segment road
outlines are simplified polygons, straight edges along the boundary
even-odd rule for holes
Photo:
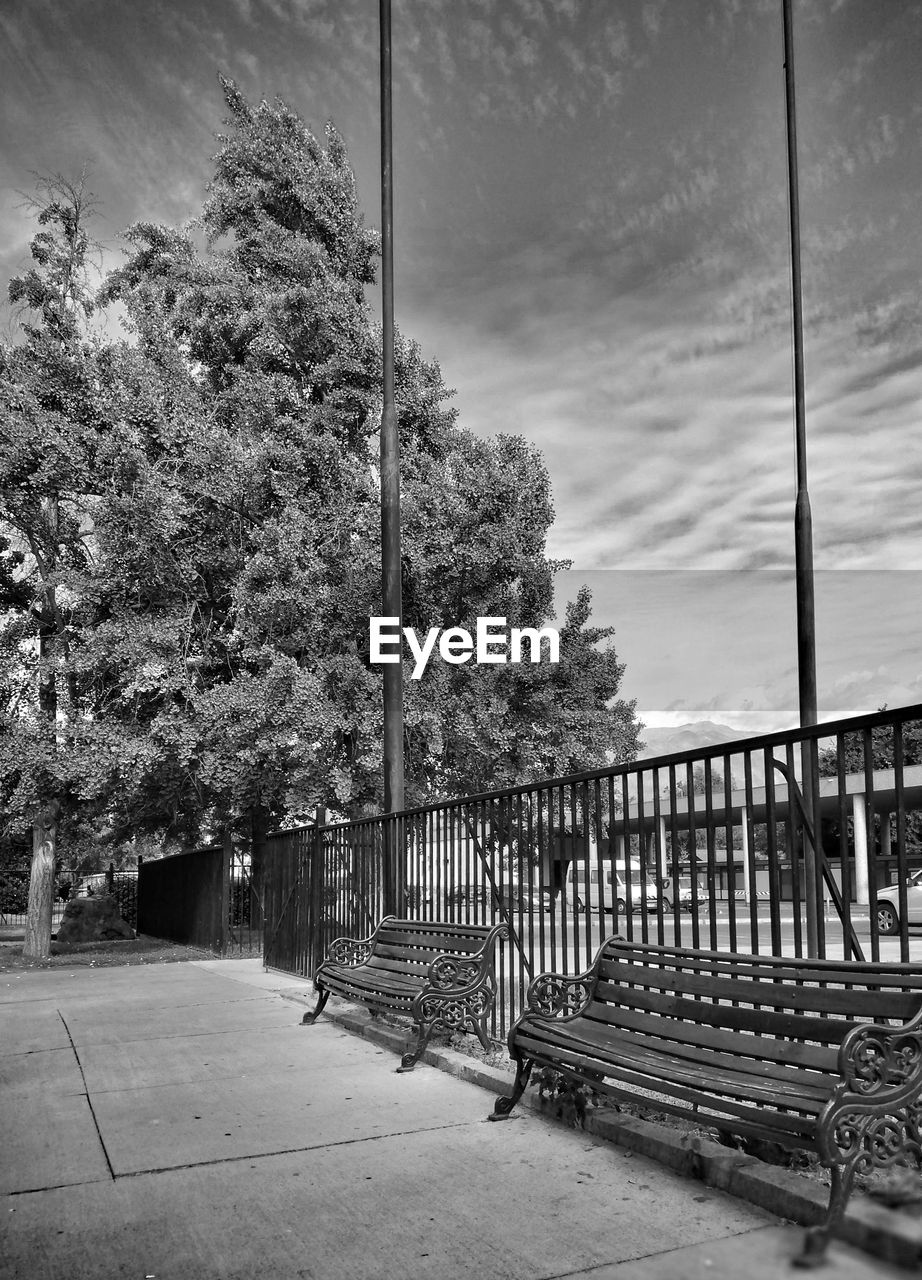
[[[744,902],[736,902],[735,939],[731,932],[728,903],[719,903],[713,917],[707,909],[699,911],[696,917],[684,910],[677,920],[672,914],[664,914],[662,942],[669,945],[795,956],[806,952],[806,930],[801,927],[801,945],[797,947],[793,911],[790,903],[783,903],[779,918],[779,947],[773,946],[768,903],[757,904],[757,945],[753,946],[749,908]],[[525,949],[535,957],[534,971],[545,970],[575,973],[587,968],[604,938],[617,931],[607,915],[603,926],[593,914],[556,916],[552,925],[548,914],[541,922],[538,913],[513,915],[513,926],[520,935]],[[827,913],[823,922],[825,940],[824,955],[830,959],[853,958],[845,951],[842,926],[835,914]],[[644,922],[639,912],[632,916],[629,935],[635,940],[660,941],[655,913],[648,913],[644,935]],[[865,907],[863,914],[853,916],[853,925],[865,960],[873,960],[868,915]],[[879,961],[898,963],[901,959],[899,935],[879,938]],[[922,963],[922,932],[916,929],[910,934],[908,961]],[[539,961],[541,932],[542,922],[544,931],[543,957]],[[628,931],[623,920],[618,928],[627,935]]]

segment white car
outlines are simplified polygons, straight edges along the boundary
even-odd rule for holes
[[[637,912],[644,908],[651,913],[656,910],[659,893],[655,882],[648,878],[644,880],[636,868],[630,869],[630,885],[623,869],[609,866],[603,869],[601,878],[597,867],[575,866],[571,865],[567,872],[565,892],[570,908],[580,913],[586,909],[611,911],[615,906],[619,914],[626,914],[629,898],[632,911]]]
[[[881,935],[891,935],[899,932],[900,924],[899,912],[900,908],[900,886],[895,884],[878,891],[877,898],[877,914],[878,930]],[[922,924],[922,869],[910,877],[906,884],[907,925]]]
[[[694,904],[693,893],[690,878],[682,877],[675,881],[670,878],[663,880],[663,894],[664,910],[671,911],[676,903],[680,909],[692,911]]]

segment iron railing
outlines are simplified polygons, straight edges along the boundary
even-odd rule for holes
[[[270,835],[265,852],[265,964],[308,976],[336,935],[365,936],[388,910],[418,918],[509,924],[510,941],[497,955],[499,994],[492,1030],[501,1037],[522,1005],[527,984],[538,971],[577,973],[587,968],[603,939],[612,934],[675,945],[784,955],[911,960],[913,891],[905,883],[922,860],[922,705],[712,746],[426,806],[402,813]],[[896,935],[881,935],[880,894],[895,882]],[[391,844],[398,853],[391,874],[385,852]]]
[[[137,894],[138,872],[134,869],[117,870],[111,862],[105,872],[85,873],[65,869],[56,874],[52,912],[52,929],[56,930],[63,917],[65,906],[72,898],[92,896],[105,893],[115,897],[121,917],[133,928],[137,928]],[[0,870],[0,926],[25,929],[27,917],[30,872],[28,867],[20,866],[14,869]]]

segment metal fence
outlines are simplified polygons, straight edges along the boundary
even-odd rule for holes
[[[906,884],[911,873],[922,868],[922,706],[913,706],[435,804],[396,815],[277,833],[269,838],[265,860],[265,963],[298,974],[309,976],[335,935],[365,936],[387,910],[417,918],[508,923],[511,939],[498,956],[499,997],[492,1032],[501,1037],[522,1005],[528,981],[540,971],[579,972],[587,968],[603,939],[612,934],[681,946],[800,956],[911,960],[914,905],[922,926],[922,890]]]
[[[146,860],[139,869],[137,929],[140,933],[214,951],[218,954],[259,954],[262,946],[262,914],[258,891],[253,881],[249,853],[221,845],[213,845],[160,859]]]
[[[108,894],[115,898],[121,915],[132,928],[137,928],[138,872],[133,869],[117,870],[111,862],[106,871],[95,873],[83,873],[66,870],[56,873],[51,925],[55,930],[62,920],[67,902],[74,898]],[[27,917],[30,871],[27,865],[0,872],[0,925],[24,929]]]

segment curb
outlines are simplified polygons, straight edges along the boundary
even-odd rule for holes
[[[808,1227],[823,1220],[829,1190],[787,1170],[725,1147],[715,1141],[602,1107],[587,1112],[584,1131],[653,1159],[681,1175],[689,1177],[765,1209],[776,1216]],[[863,1198],[851,1200],[837,1237],[879,1259],[916,1271],[922,1263],[922,1220]],[[402,1056],[414,1043],[413,1033],[374,1021],[362,1006],[349,1005],[332,996],[322,1015],[344,1028]],[[509,1074],[447,1047],[428,1047],[420,1061],[498,1095],[509,1093],[513,1079]],[[518,1108],[550,1120],[532,1089],[518,1102]],[[310,1008],[316,1000],[311,992],[277,991],[278,996]]]

